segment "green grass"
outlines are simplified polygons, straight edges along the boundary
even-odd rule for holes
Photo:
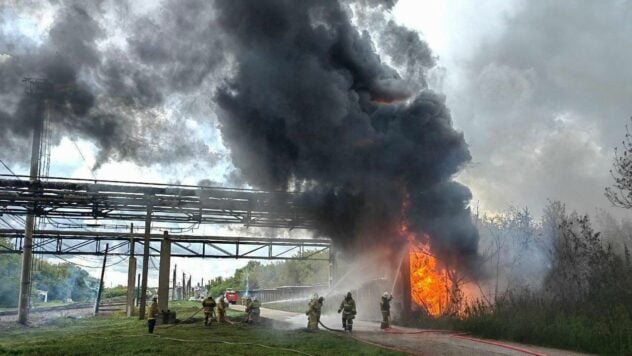
[[[500,339],[600,354],[632,355],[632,317],[623,305],[613,305],[600,311],[596,314],[590,314],[586,308],[572,311],[563,311],[563,306],[552,304],[532,298],[523,298],[518,300],[498,305],[493,309],[480,306],[470,309],[466,319],[455,321],[454,326],[457,330],[469,332],[474,335],[486,338]]]
[[[0,334],[0,354],[75,355],[114,354],[118,355],[141,354],[220,355],[297,355],[292,350],[315,355],[399,355],[396,353],[361,343],[349,338],[324,332],[308,332],[301,330],[275,330],[266,321],[262,325],[254,326],[238,323],[233,325],[213,323],[212,327],[204,327],[201,313],[197,313],[192,322],[182,323],[170,327],[166,326],[158,326],[152,336],[147,333],[146,322],[120,315],[113,315],[82,319],[58,319],[43,327],[5,330]],[[179,319],[185,319],[199,309],[199,302],[177,302],[170,307],[177,311]],[[237,321],[244,317],[243,313],[229,310],[228,316]]]

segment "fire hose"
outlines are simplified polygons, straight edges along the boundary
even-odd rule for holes
[[[465,333],[453,332],[445,330],[429,330],[407,331],[392,329],[385,329],[384,332],[388,334],[397,334],[408,335],[430,333],[441,334],[470,341],[504,348],[534,356],[544,356],[544,354],[515,346],[493,341],[486,340],[470,337]],[[384,345],[375,343],[359,338],[352,336],[354,335],[349,334],[350,337],[358,341],[384,348],[388,348],[394,350],[402,352],[409,353],[409,351],[393,347],[388,347]],[[334,329],[327,326],[319,320],[318,322],[322,327],[331,332],[343,333],[345,331],[341,329]]]
[[[442,334],[457,338],[479,343],[491,345],[504,348],[534,356],[544,356],[544,354],[536,352],[526,349],[511,345],[505,344],[500,342],[475,338],[468,336],[468,334],[463,332],[453,332],[445,330],[428,330],[408,331],[404,331],[391,329],[387,329],[383,332],[391,334],[420,334],[429,333]]]
[[[187,318],[183,320],[178,323],[170,325],[164,327],[166,330],[166,328],[170,328],[178,325],[182,323],[190,320],[194,318],[193,317],[201,311],[204,309],[202,308],[201,308],[196,311],[190,316]]]
[[[431,333],[442,334],[470,341],[504,348],[534,356],[544,356],[544,354],[532,351],[522,348],[498,342],[469,337],[466,333],[461,333],[442,330],[428,330],[406,331],[391,329],[385,329],[384,332],[390,334],[418,334]],[[407,353],[409,351],[393,347],[388,347],[384,345],[367,341],[349,334],[350,337],[361,342],[380,347]],[[232,343],[230,342],[217,340],[216,343],[251,345],[274,349],[274,347],[260,344],[246,343]],[[335,329],[327,326],[320,320],[317,322],[325,329],[331,332],[344,333],[345,331],[341,329]],[[190,320],[204,308],[200,308],[194,313],[186,319],[183,320],[183,322]],[[178,341],[188,342],[188,340],[163,337],[162,338]],[[284,350],[308,355],[307,354],[297,350],[289,349],[284,349]],[[169,328],[180,324],[172,324],[164,328]]]
[[[347,336],[359,342],[374,346],[380,348],[403,353],[407,354],[411,353],[407,350],[401,349],[396,347],[384,345],[382,344],[374,343],[364,339],[356,337],[349,333]],[[319,320],[318,322],[322,327],[331,332],[344,333],[345,331],[341,329],[333,329],[328,327],[323,323]]]
[[[340,329],[333,329],[328,327],[319,320],[318,323],[324,328],[329,331],[336,332],[345,332],[344,330]]]
[[[176,326],[193,319],[193,317],[205,308],[202,308],[204,307],[200,308],[187,318],[175,324],[169,325],[164,327],[164,329],[170,328]],[[225,321],[230,324],[234,324],[233,322],[226,318]]]

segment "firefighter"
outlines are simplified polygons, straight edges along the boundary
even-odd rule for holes
[[[308,310],[305,312],[308,317],[308,324],[307,328],[310,330],[318,330],[318,322],[320,317],[322,306],[324,299],[323,297],[318,298],[315,294],[308,304]]]
[[[149,309],[148,314],[148,331],[151,335],[153,333],[156,323],[156,318],[159,314],[159,310],[157,302],[157,298],[154,297],[152,300],[152,303]]]
[[[205,319],[204,325],[208,325],[211,324],[214,317],[216,304],[215,300],[210,295],[205,299],[204,299],[202,303],[204,311]]]
[[[352,328],[353,320],[356,314],[356,306],[355,302],[352,297],[351,292],[348,292],[346,296],[341,303],[337,313],[342,313],[342,321],[344,331],[352,332]]]
[[[320,321],[320,317],[321,315],[322,309],[324,302],[324,297],[320,297],[318,300],[316,311],[317,313],[317,326]],[[317,327],[318,329],[318,326]]]
[[[248,323],[250,322],[250,312],[249,314],[251,303],[252,305],[252,298],[249,296],[247,296],[244,301],[245,303],[245,311],[247,314],[246,319],[245,317],[245,322]]]
[[[226,322],[226,318],[225,316],[228,305],[226,301],[225,300],[224,295],[222,294],[219,299],[219,300],[217,304],[217,321],[220,322]]]
[[[388,292],[384,292],[381,299],[380,304],[380,308],[382,315],[381,329],[386,329],[390,328],[390,301],[392,300],[392,296]]]
[[[260,305],[261,305],[257,297],[255,297],[248,305],[246,309],[247,314],[248,312],[247,322],[253,323],[257,323],[259,322],[260,314]]]

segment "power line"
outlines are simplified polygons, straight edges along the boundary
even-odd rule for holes
[[[5,218],[0,217],[0,221],[1,221],[7,226],[12,229],[16,228],[5,220],[3,219]]]
[[[14,215],[6,215],[12,218],[14,220],[18,222],[18,224],[23,225],[26,223],[24,219],[22,217]]]
[[[66,262],[80,267],[98,269],[104,267],[102,266],[89,266],[74,262],[64,258],[58,255],[53,255],[53,257],[60,259]],[[127,259],[122,257],[120,261],[105,266],[107,269],[107,267],[111,267],[119,264],[125,261]]]
[[[13,175],[19,180],[21,180],[11,169],[10,167],[1,160],[0,159],[0,163]]]
[[[74,139],[71,139],[71,141],[81,157],[84,162],[89,169],[89,165],[85,157]],[[90,172],[94,179],[96,180],[97,178],[94,173],[92,169],[90,169]]]

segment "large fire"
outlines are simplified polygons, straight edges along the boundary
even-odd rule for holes
[[[407,245],[409,262],[411,301],[424,308],[430,316],[440,316],[445,310],[449,303],[451,284],[447,271],[434,256],[430,253],[430,237],[427,235],[418,235],[410,230],[408,222],[405,218],[405,212],[408,208],[409,201],[407,193],[401,208],[401,214],[402,220],[398,230],[399,235],[409,243]]]
[[[410,247],[409,252],[410,284],[412,301],[421,306],[427,311],[429,315],[438,316],[444,311],[449,301],[449,281],[446,270],[437,266],[437,259],[429,253],[425,245],[420,247]]]
[[[430,253],[429,236],[422,236],[421,240],[414,232],[411,232],[405,219],[399,227],[399,232],[400,236],[408,241],[408,249],[410,280],[411,300],[418,305],[424,308],[430,316],[438,316],[442,314],[446,308],[449,302],[449,296],[451,284],[446,269],[440,266],[439,260]],[[406,199],[401,209],[404,211],[407,207],[407,201]]]

